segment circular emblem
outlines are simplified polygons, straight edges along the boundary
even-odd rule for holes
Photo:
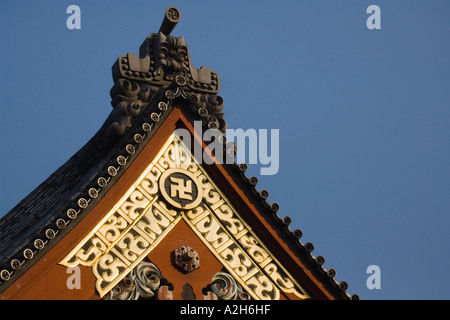
[[[186,210],[192,209],[198,206],[202,199],[202,188],[196,177],[191,172],[180,169],[167,169],[161,176],[159,180],[159,185],[160,191],[165,200],[171,205],[176,208]]]

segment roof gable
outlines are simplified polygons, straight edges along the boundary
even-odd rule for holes
[[[150,253],[175,226],[183,219],[246,292],[254,299],[280,299],[280,292],[289,293],[303,299],[310,297],[267,248],[230,202],[180,140],[176,134],[172,134],[158,155],[121,199],[88,234],[60,263],[68,268],[80,265],[91,267],[96,279],[96,289],[102,297],[113,288]]]
[[[192,67],[187,45],[183,38],[170,36],[170,32],[179,19],[179,12],[170,6],[159,33],[150,35],[141,46],[139,57],[133,54],[121,55],[113,67],[114,86],[111,90],[113,111],[95,136],[72,158],[0,221],[1,232],[0,259],[0,292],[6,290],[14,281],[27,278],[26,273],[30,270],[45,270],[43,260],[61,262],[59,266],[84,265],[92,268],[99,294],[103,295],[133,271],[155,247],[162,234],[166,236],[181,220],[191,228],[237,282],[254,298],[275,298],[282,292],[301,298],[352,298],[346,292],[346,282],[337,283],[334,279],[335,271],[323,269],[324,258],[312,256],[313,244],[300,242],[301,231],[289,229],[290,217],[278,217],[278,203],[267,204],[268,191],[256,189],[258,178],[245,176],[246,164],[234,164],[235,145],[222,140],[223,156],[234,161],[220,161],[204,166],[194,162],[182,172],[168,171],[177,167],[170,163],[171,155],[155,154],[165,146],[178,139],[170,134],[183,127],[195,136],[193,121],[198,120],[205,129],[215,128],[222,134],[226,128],[223,112],[224,102],[218,94],[220,83],[218,75],[205,66],[199,69]],[[172,195],[171,189],[164,194],[165,186],[157,185],[160,195],[156,196],[140,185],[152,171],[159,167],[160,174],[168,172],[177,173],[172,182],[179,186]],[[127,244],[135,227],[152,217],[145,215],[159,206],[159,217],[166,222],[165,230],[157,221],[152,226],[163,233],[148,234],[130,250]],[[209,232],[203,233],[197,226],[201,219],[208,219],[223,232],[212,243],[208,240]],[[240,250],[250,264],[231,266],[233,259],[220,255],[227,250]],[[113,253],[122,256],[122,266],[115,271],[108,270],[108,261]],[[258,292],[257,282],[265,277],[274,289]],[[199,202],[190,202],[190,190],[195,187],[203,196]],[[173,209],[178,203],[169,200],[173,197],[193,206],[180,209],[183,214]],[[180,147],[190,153],[197,143],[205,150],[205,142],[197,136],[190,147]],[[196,166],[206,180],[197,184],[198,177],[191,170]],[[150,159],[165,158],[167,162],[149,164]],[[203,212],[198,217],[188,212],[202,207]],[[212,186],[213,196],[204,190],[208,182]],[[100,269],[94,267],[103,259],[107,260]],[[128,249],[127,253],[113,252],[116,248]],[[48,258],[53,251],[58,253],[57,257]],[[64,274],[61,270],[53,266],[51,270]],[[222,203],[208,203],[216,198]],[[145,205],[141,208],[135,204],[141,201]],[[134,205],[137,211],[128,216]],[[124,225],[121,229],[113,224]]]

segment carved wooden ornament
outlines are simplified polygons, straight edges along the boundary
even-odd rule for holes
[[[157,156],[132,186],[101,222],[59,262],[66,267],[81,265],[90,267],[96,279],[96,288],[101,297],[111,290],[147,256],[182,218],[249,296],[254,299],[271,299],[278,300],[281,292],[292,293],[303,299],[310,296],[269,251],[239,214],[174,132]],[[200,202],[196,201],[199,194],[202,194]],[[167,200],[172,199],[175,203]]]

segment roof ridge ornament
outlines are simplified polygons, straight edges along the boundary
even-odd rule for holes
[[[170,34],[175,27],[177,23],[181,20],[181,13],[178,8],[174,7],[175,6],[171,6],[166,9],[164,18],[160,28],[159,31],[160,32],[166,35],[170,35]]]
[[[165,16],[158,33],[153,33],[148,36],[141,45],[139,51],[139,57],[133,53],[119,56],[112,68],[112,72],[114,84],[110,92],[112,105],[114,109],[107,121],[109,125],[106,134],[108,138],[114,138],[121,137],[132,122],[151,102],[159,94],[164,93],[169,100],[180,97],[189,103],[193,111],[201,116],[204,123],[208,128],[217,128],[223,132],[227,129],[222,111],[224,104],[223,99],[218,94],[220,87],[219,75],[208,67],[195,68],[192,64],[187,44],[183,37],[175,37],[170,34],[182,17],[178,8],[170,6],[166,9]],[[179,93],[172,95],[168,90]]]

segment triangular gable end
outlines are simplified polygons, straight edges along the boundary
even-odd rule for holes
[[[267,248],[240,215],[175,133],[169,139],[157,156],[108,214],[102,220],[60,263],[67,267],[75,267],[81,265],[90,267],[96,279],[96,288],[101,297],[110,291],[154,249],[168,235],[178,222],[184,220],[235,280],[251,298],[279,300],[281,293],[292,294],[298,298],[303,299],[310,297]],[[201,268],[193,272],[202,272]]]

